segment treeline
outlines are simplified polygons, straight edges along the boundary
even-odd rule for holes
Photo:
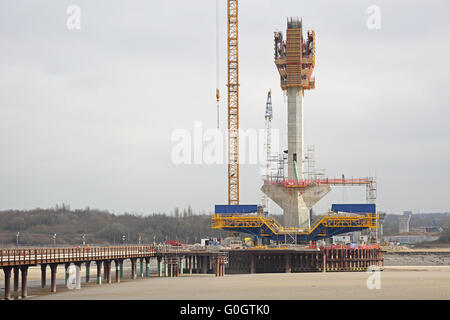
[[[79,245],[83,243],[93,245],[110,245],[133,244],[141,243],[146,244],[154,242],[161,243],[167,240],[176,240],[186,243],[199,243],[201,238],[210,237],[225,238],[227,232],[211,229],[211,214],[194,212],[190,206],[182,209],[176,208],[169,214],[163,213],[155,213],[148,215],[127,213],[118,215],[107,211],[89,208],[72,210],[66,204],[51,209],[17,210],[0,211],[0,247],[24,246],[58,246]],[[443,228],[439,242],[450,243],[450,212],[440,214],[414,214],[411,219],[411,227],[439,225]],[[384,235],[393,235],[398,233],[398,215],[387,214],[384,223]],[[276,216],[277,220],[283,225],[282,216]]]
[[[201,237],[226,237],[226,232],[211,229],[211,215],[194,213],[191,207],[183,209],[175,208],[172,216],[164,213],[154,213],[150,215],[134,214],[127,213],[118,215],[105,211],[90,208],[74,210],[65,205],[50,209],[37,209],[25,211],[17,210],[0,211],[0,246],[4,247],[17,245],[24,246],[47,246],[80,245],[84,242],[91,245],[111,245],[159,242],[163,242],[167,240],[177,240],[181,242],[190,243],[200,242]]]

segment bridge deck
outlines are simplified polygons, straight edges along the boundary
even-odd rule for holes
[[[58,263],[69,263],[110,260],[137,258],[146,258],[188,254],[192,256],[201,256],[205,255],[212,256],[219,254],[219,250],[203,250],[178,247],[136,246],[110,246],[108,247],[82,247],[78,248],[74,247],[66,248],[34,248],[12,249],[0,249],[0,267],[30,265]]]

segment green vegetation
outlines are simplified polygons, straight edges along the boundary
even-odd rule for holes
[[[163,213],[155,213],[150,215],[126,214],[118,215],[95,209],[71,210],[64,206],[58,208],[23,211],[16,210],[0,211],[0,247],[12,247],[16,245],[17,233],[20,232],[18,239],[20,246],[53,246],[54,240],[52,235],[56,234],[56,246],[82,245],[84,233],[86,244],[94,245],[105,245],[138,244],[140,239],[142,244],[150,243],[154,241],[158,243],[168,240],[176,240],[190,243],[199,242],[202,237],[216,237],[221,238],[226,236],[225,232],[211,229],[211,216],[206,214],[195,214],[190,207],[183,210],[175,208],[174,215],[167,215]]]

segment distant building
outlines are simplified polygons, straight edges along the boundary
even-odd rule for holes
[[[399,225],[399,233],[408,233],[410,230],[410,223],[411,215],[407,213],[410,213],[410,211],[405,211],[402,215],[398,217]]]
[[[381,212],[380,210],[379,215],[379,236],[381,237],[383,234],[383,227],[384,221],[386,214],[385,212]]]

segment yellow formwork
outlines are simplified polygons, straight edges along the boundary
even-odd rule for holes
[[[342,216],[332,215],[322,217],[314,227],[310,228],[300,228],[282,227],[274,218],[266,218],[262,216],[258,216],[233,214],[212,214],[212,222],[213,220],[212,229],[241,228],[257,228],[266,225],[273,233],[278,235],[283,234],[300,234],[307,235],[312,233],[318,226],[322,225],[328,228],[340,228],[344,227],[367,228],[373,229],[379,227],[379,215],[377,214],[367,213],[363,215]]]

